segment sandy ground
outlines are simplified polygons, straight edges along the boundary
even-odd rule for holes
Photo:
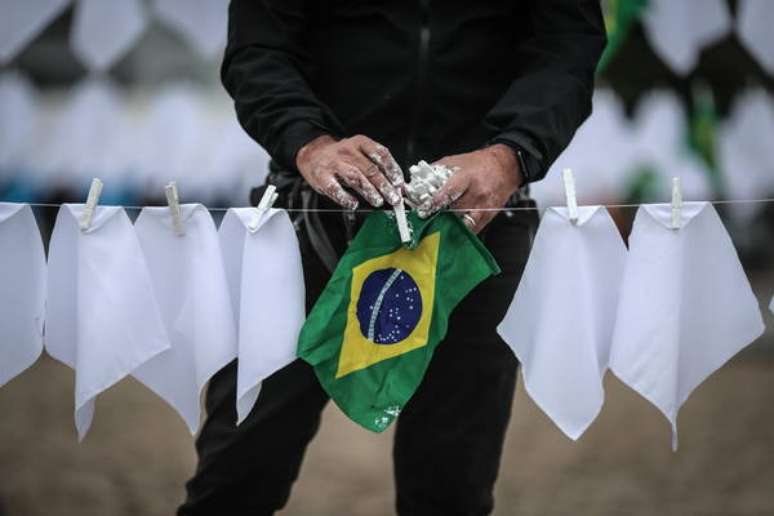
[[[576,444],[563,436],[525,395],[520,384],[497,491],[497,515],[564,515],[761,515],[774,514],[774,360],[768,353],[749,352],[739,356],[700,387],[681,412],[681,446],[678,454],[671,453],[668,425],[657,411],[611,376],[607,379],[607,402],[601,416]],[[72,426],[72,372],[47,357],[0,391],[0,493],[5,503],[5,516],[71,515],[88,516],[171,515],[182,494],[182,485],[194,466],[192,443],[181,420],[151,393],[134,380],[126,380],[99,399],[94,426],[82,445],[77,443]],[[323,428],[310,449],[300,479],[284,515],[392,515],[393,494],[390,457],[391,433],[376,436],[353,425],[332,405],[326,410]]]

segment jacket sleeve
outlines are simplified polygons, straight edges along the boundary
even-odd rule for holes
[[[526,10],[517,30],[522,32],[514,54],[514,68],[518,69],[517,75],[506,92],[486,116],[485,123],[500,133],[489,143],[504,143],[516,149],[521,149],[526,153],[530,170],[528,181],[535,181],[543,178],[553,162],[569,143],[576,130],[591,112],[591,101],[596,66],[606,43],[606,38],[599,0],[533,0],[521,3]]]
[[[309,57],[303,39],[310,21],[304,0],[231,0],[229,7],[228,40],[221,68],[222,83],[234,101],[238,120],[247,133],[262,146],[281,167],[296,171],[295,156],[301,147],[318,136],[325,134],[335,134],[335,116],[314,94],[303,71]]]

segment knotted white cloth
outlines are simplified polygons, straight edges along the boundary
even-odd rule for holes
[[[0,279],[0,387],[33,364],[41,354],[43,347],[43,327],[45,311],[46,277],[46,263],[44,250],[40,234],[31,207],[23,204],[0,203]]]
[[[233,208],[228,210],[222,222],[219,232],[226,270],[227,279],[235,312],[238,330],[238,348],[237,423],[241,423],[250,412],[258,397],[262,380],[295,360],[298,335],[305,318],[305,286],[297,235],[286,211],[271,209],[261,214],[254,208]]]
[[[236,357],[236,328],[217,231],[209,211],[200,204],[181,204],[181,218],[184,234],[176,234],[170,209],[166,207],[147,207],[142,210],[135,223],[135,229],[147,263],[164,324],[171,343],[171,348],[155,356],[137,368],[132,375],[155,392],[175,409],[185,421],[192,435],[198,428],[201,414],[200,405],[201,391],[212,375]]]
[[[548,208],[543,216],[526,267],[514,298],[505,317],[498,327],[498,333],[511,347],[521,363],[526,390],[539,407],[572,439],[578,439],[596,417],[604,403],[603,377],[606,371],[620,283],[627,252],[617,227],[605,208],[598,206],[578,207],[579,217],[576,225],[570,223],[567,208]]]
[[[75,424],[79,439],[83,439],[92,422],[96,397],[157,354],[168,349],[170,345],[154,294],[148,269],[133,226],[122,207],[97,206],[89,230],[81,231],[79,222],[84,206],[80,204],[64,204],[59,211],[49,246],[48,287],[45,342],[49,355],[75,369]]]
[[[680,229],[671,229],[672,209],[670,204],[645,205],[639,208],[629,240],[630,249],[623,279],[610,359],[610,367],[617,377],[652,403],[668,418],[673,430],[673,449],[677,448],[677,417],[679,409],[696,387],[734,355],[762,334],[764,327],[759,304],[752,291],[731,240],[713,206],[705,202],[690,202],[683,206],[680,216]]]

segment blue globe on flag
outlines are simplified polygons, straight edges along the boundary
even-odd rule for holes
[[[407,338],[418,324],[423,309],[421,293],[414,279],[406,272],[396,268],[385,268],[369,273],[362,286],[360,297],[357,303],[356,312],[362,335],[369,340],[377,344],[388,345],[395,344]]]

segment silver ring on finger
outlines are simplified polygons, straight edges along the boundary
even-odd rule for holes
[[[476,223],[475,219],[468,213],[462,214],[462,218],[465,224],[470,228],[474,227]]]

